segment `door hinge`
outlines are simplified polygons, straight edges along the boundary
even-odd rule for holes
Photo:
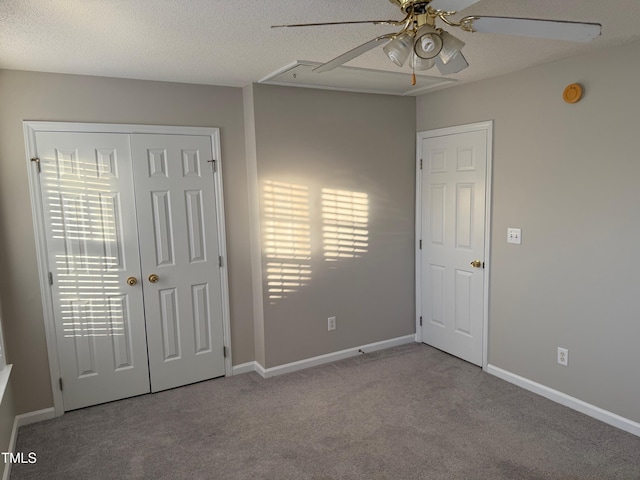
[[[225,346],[223,346],[223,354],[224,358],[227,358],[227,347]]]
[[[42,172],[41,171],[40,160],[38,157],[35,157],[30,159],[31,161],[36,163],[38,173]]]
[[[49,285],[53,285],[53,276],[52,272],[48,272],[48,277]]]
[[[214,171],[215,173],[217,169],[216,166],[216,161],[217,160],[213,159],[206,162],[210,163],[212,166],[213,173]]]
[[[218,266],[221,267],[222,267],[222,256],[218,256]]]
[[[59,388],[62,392],[63,390],[63,382],[62,378],[59,378]]]
[[[420,159],[420,168],[422,171],[423,165],[423,159]]]
[[[421,315],[419,318],[419,323],[421,327],[423,324],[423,320]]]
[[[421,251],[422,247],[422,241],[420,238],[419,243],[419,248]]]

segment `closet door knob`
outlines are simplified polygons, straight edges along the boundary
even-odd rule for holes
[[[134,286],[137,284],[137,280],[136,277],[131,276],[133,277],[128,277],[126,281],[129,286]]]
[[[148,282],[154,283],[158,282],[159,278],[159,276],[155,274],[151,274],[148,279],[150,281]]]

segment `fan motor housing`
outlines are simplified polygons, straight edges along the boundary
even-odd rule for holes
[[[420,1],[412,0],[388,0],[392,3],[397,6],[406,14],[411,8],[414,13],[420,14],[426,12],[429,4],[432,0],[418,0]]]

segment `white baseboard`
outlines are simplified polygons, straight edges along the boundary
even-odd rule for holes
[[[16,420],[18,427],[19,427],[55,418],[55,410],[53,406],[48,408],[19,415],[16,416]]]
[[[267,378],[267,374],[266,370],[260,363],[256,361],[255,364],[255,370],[258,374],[264,378]]]
[[[260,364],[256,364],[256,371],[265,378],[271,377],[304,369],[340,360],[359,355],[363,352],[368,353],[375,351],[415,342],[415,334],[405,336],[351,348],[302,360],[265,369]]]
[[[251,362],[247,362],[242,364],[236,365],[232,367],[232,375],[235,375],[247,373],[251,372],[256,371],[256,363],[257,362],[253,361]]]
[[[14,419],[12,430],[7,452],[15,453],[15,448],[17,437],[19,427],[54,418],[55,416],[55,411],[53,407],[23,414],[17,415]],[[6,463],[5,466],[2,480],[8,480],[10,477],[12,463]]]
[[[405,344],[416,342],[416,335],[412,334],[404,336],[351,348],[344,350],[314,357],[265,369],[260,363],[256,361],[244,363],[233,367],[233,375],[255,371],[264,378],[267,378],[308,368],[340,360],[359,355],[361,352],[368,353]]]
[[[504,380],[570,408],[637,436],[640,436],[640,423],[631,420],[556,390],[500,368],[489,364],[486,370],[487,372]]]

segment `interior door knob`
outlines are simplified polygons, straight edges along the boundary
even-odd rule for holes
[[[475,268],[481,268],[482,266],[482,262],[479,260],[475,260],[471,262],[471,266]]]
[[[132,277],[128,277],[126,281],[129,286],[134,286],[137,284],[137,280],[136,277],[130,276]]]
[[[148,282],[154,283],[158,282],[159,278],[160,277],[156,274],[151,274],[148,279],[150,281]]]

